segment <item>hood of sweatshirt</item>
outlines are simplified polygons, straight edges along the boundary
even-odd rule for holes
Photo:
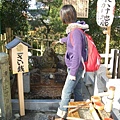
[[[67,26],[66,30],[66,34],[67,34],[75,28],[79,28],[83,30],[84,31],[89,31],[89,25],[87,24],[83,21],[78,21],[75,23],[71,23]]]

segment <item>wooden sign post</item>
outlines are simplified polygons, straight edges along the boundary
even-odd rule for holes
[[[22,116],[26,115],[25,114],[24,100],[24,96],[23,83],[23,76],[22,72],[20,72],[17,74],[17,78],[18,82],[17,80],[18,84],[18,90],[19,100],[20,114]]]
[[[17,74],[18,89],[19,101],[20,115],[23,116],[25,115],[24,97],[23,81],[23,74],[24,72],[28,72],[29,71],[28,68],[28,47],[31,47],[28,44],[17,38],[16,38],[5,46],[8,48],[6,49],[10,49],[9,52],[11,66],[13,74]]]
[[[103,28],[107,30],[102,32],[104,32],[105,35],[106,33],[106,47],[105,52],[106,50],[105,65],[107,70],[108,64],[109,49],[110,37],[111,27],[114,17],[115,4],[115,0],[98,0],[97,3],[97,9],[96,20],[98,25]]]

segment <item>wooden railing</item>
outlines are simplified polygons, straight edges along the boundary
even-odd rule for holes
[[[0,52],[7,52],[7,51],[4,45],[6,44],[6,34],[4,33],[5,34],[1,34],[0,37]]]
[[[56,40],[60,40],[59,39],[64,36],[59,35],[61,34],[55,35],[50,35],[52,34],[47,35],[48,37],[46,40],[46,36],[42,33],[38,33],[35,31],[29,31],[27,35],[23,35],[23,34],[24,33],[20,32],[15,35],[14,35],[12,30],[10,29],[12,28],[8,28],[7,27],[6,32],[7,33],[1,34],[0,41],[0,52],[6,52],[7,54],[7,50],[5,46],[7,44],[15,38],[15,36],[16,36],[20,37],[23,41],[29,43],[27,44],[31,45],[31,48],[28,50],[33,54],[31,55],[42,56],[44,51],[46,47],[52,47],[58,55],[59,54],[64,54],[66,49],[65,45],[60,45],[52,46],[51,43]]]

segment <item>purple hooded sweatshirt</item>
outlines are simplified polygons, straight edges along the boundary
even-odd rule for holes
[[[85,47],[85,43],[86,45],[84,38],[85,40],[84,36],[85,37],[82,31],[77,28],[74,28],[74,30],[70,30],[70,31],[67,36],[67,37],[62,38],[61,41],[61,42],[66,43],[67,47],[67,49],[65,55],[65,62],[67,66],[70,70],[70,75],[75,76],[76,76],[77,71],[79,67],[83,68],[81,59],[83,55],[83,58],[86,56],[84,51]],[[71,42],[71,40],[72,41],[72,45]],[[72,38],[72,40],[71,39],[69,38]]]

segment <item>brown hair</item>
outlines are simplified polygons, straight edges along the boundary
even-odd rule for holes
[[[60,12],[60,16],[63,23],[66,24],[72,23],[76,22],[77,16],[75,8],[71,5],[65,5],[61,8]]]

